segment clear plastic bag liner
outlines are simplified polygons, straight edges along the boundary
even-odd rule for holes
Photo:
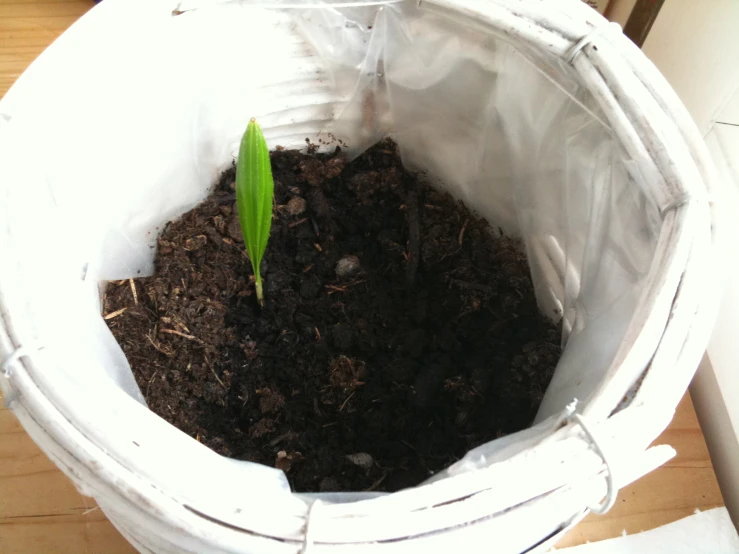
[[[124,356],[101,318],[98,282],[151,275],[157,235],[164,225],[204,200],[220,172],[232,164],[249,117],[258,117],[271,147],[304,148],[306,138],[328,149],[342,144],[353,157],[388,134],[398,142],[404,162],[487,218],[494,229],[520,237],[527,253],[539,304],[544,314],[562,323],[564,353],[539,411],[540,427],[479,447],[456,465],[457,470],[479,466],[550,431],[548,419],[576,397],[585,403],[613,358],[639,298],[656,244],[660,214],[642,191],[640,177],[571,67],[555,60],[516,50],[496,37],[418,10],[413,2],[317,7],[291,2],[289,9],[266,9],[243,2],[210,2],[172,16],[171,7],[135,0],[116,3],[116,13],[100,4],[98,22],[136,10],[137,28],[106,26],[84,28],[85,45],[66,37],[35,64],[58,75],[58,88],[38,91],[32,101],[9,94],[1,106],[6,116],[0,131],[4,151],[27,152],[0,163],[0,197],[12,238],[1,270],[20,292],[7,298],[11,308],[31,315],[17,332],[42,339],[71,377],[89,386],[99,379],[113,380],[129,395],[144,402]],[[274,482],[284,490],[283,476]]]

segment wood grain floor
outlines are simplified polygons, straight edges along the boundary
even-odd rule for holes
[[[0,407],[0,554],[78,554],[87,553],[128,554],[134,552],[97,507],[94,500],[80,495],[71,483],[34,444],[9,410]],[[672,444],[679,455],[672,461],[620,492],[617,505],[605,516],[589,516],[557,546],[566,546],[618,536],[624,531],[634,533],[671,522],[691,514],[697,509],[705,510],[723,504],[705,443],[690,399],[686,394],[671,425],[656,442]],[[0,97],[44,48],[93,5],[92,1],[36,0],[0,0]]]
[[[90,553],[131,554],[135,551],[108,521],[93,499],[81,496],[74,486],[38,448],[28,436],[9,410],[0,409],[0,552],[4,554],[77,554]]]

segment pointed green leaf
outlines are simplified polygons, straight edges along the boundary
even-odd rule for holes
[[[237,163],[236,182],[236,193],[239,218],[247,249],[254,272],[258,301],[262,304],[262,285],[260,271],[260,266],[267,244],[271,227],[274,186],[268,148],[261,130],[255,119],[252,118],[242,139]]]

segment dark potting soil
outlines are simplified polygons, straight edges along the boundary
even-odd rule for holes
[[[384,141],[348,165],[341,156],[278,150],[272,154],[276,206],[263,270],[266,307],[259,309],[235,207],[233,169],[224,173],[216,190],[206,201],[165,228],[157,243],[156,276],[109,284],[104,306],[110,328],[122,347],[151,410],[220,454],[285,469],[294,491],[395,490],[416,485],[461,457],[472,447],[530,425],[560,354],[558,328],[537,309],[527,263],[520,244],[502,235],[447,194],[427,187],[420,177],[403,169],[394,142]]]

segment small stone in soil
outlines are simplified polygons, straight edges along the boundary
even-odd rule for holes
[[[370,454],[362,452],[358,453],[345,456],[353,464],[359,467],[364,470],[370,470],[374,464],[374,460]]]
[[[356,256],[345,256],[338,261],[335,268],[337,278],[342,279],[347,279],[356,275],[361,269],[359,258]]]

